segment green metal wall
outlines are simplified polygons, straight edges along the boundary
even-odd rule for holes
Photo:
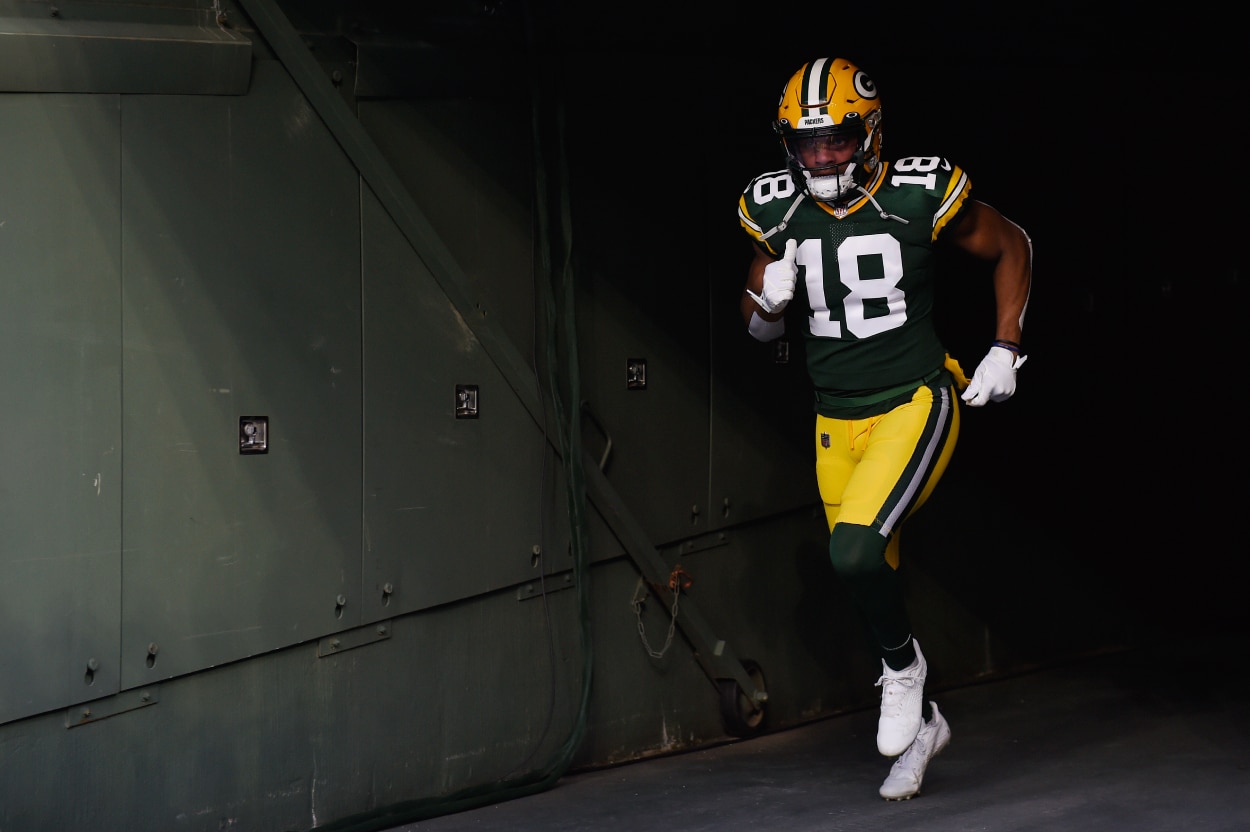
[[[71,3],[59,21],[34,20],[30,4],[0,3],[0,41],[46,69],[0,60],[0,499],[0,829],[291,830],[398,822],[552,785],[563,771],[678,751],[730,738],[739,695],[756,690],[747,661],[764,669],[765,731],[872,704],[876,668],[857,618],[830,572],[808,453],[810,428],[801,363],[749,340],[738,323],[734,220],[735,186],[697,196],[725,206],[716,216],[690,196],[690,166],[674,167],[673,141],[640,141],[621,155],[602,124],[646,124],[670,78],[699,72],[692,56],[595,75],[553,55],[527,66],[523,49],[443,49],[318,28],[331,4],[187,3]],[[1037,659],[971,598],[949,591],[956,556],[915,562],[908,587],[927,624],[939,688]],[[919,520],[910,535],[935,554],[952,551],[950,530]],[[241,419],[267,418],[268,453],[242,453]],[[956,476],[936,500],[984,499],[984,487]],[[667,578],[679,564],[691,578],[674,611]],[[477,391],[474,418],[458,418],[459,388]],[[530,93],[545,71],[563,80],[543,99]],[[630,383],[630,362],[646,361],[646,388]],[[115,36],[105,49],[91,35],[104,21]],[[58,24],[59,54],[37,40]]]
[[[3,380],[0,455],[4,460],[0,501],[5,597],[0,616],[12,637],[4,640],[0,652],[5,681],[0,691],[0,718],[10,720],[52,707],[117,692],[120,682],[122,447],[120,102],[118,96],[4,95],[0,120],[0,182],[0,227],[4,276],[0,283],[0,376]]]
[[[309,633],[319,634],[360,623],[378,602],[360,584],[362,426],[361,243],[358,177],[274,62],[261,62],[246,96],[123,96],[121,111],[122,432],[123,548],[122,684],[127,688],[282,647]],[[268,454],[240,454],[240,418],[268,417]]]

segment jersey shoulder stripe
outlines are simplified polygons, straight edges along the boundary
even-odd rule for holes
[[[891,168],[886,177],[886,186],[877,195],[886,209],[892,213],[907,217],[909,221],[925,223],[931,230],[931,240],[936,240],[942,231],[961,211],[971,192],[971,182],[965,170],[941,156],[912,156],[901,158],[891,163]]]
[[[948,184],[947,192],[943,201],[933,218],[933,239],[936,240],[942,229],[958,214],[969,195],[971,187],[967,174],[957,166],[953,166],[953,174]]]
[[[780,252],[768,243],[769,232],[782,222],[797,193],[789,171],[784,169],[761,174],[752,179],[740,196],[738,206],[739,222],[747,233],[757,242],[778,257]]]

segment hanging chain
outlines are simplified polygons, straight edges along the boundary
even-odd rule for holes
[[[631,603],[634,609],[637,620],[637,628],[641,639],[649,655],[653,658],[659,659],[663,657],[671,646],[674,638],[676,621],[679,611],[679,601],[681,590],[690,588],[692,581],[688,573],[679,565],[672,570],[669,581],[669,588],[672,594],[671,616],[664,645],[658,652],[648,642],[642,617],[642,610],[645,599],[645,594],[641,597],[635,597]]]

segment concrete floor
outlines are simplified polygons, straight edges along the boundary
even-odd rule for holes
[[[1185,642],[1115,654],[942,693],[937,699],[953,730],[952,744],[930,765],[921,794],[908,802],[885,802],[876,793],[892,762],[875,752],[876,711],[856,712],[790,730],[698,751],[567,776],[549,790],[488,806],[394,827],[389,832],[514,832],[518,830],[624,832],[643,830],[803,832],[863,832],[867,830],[951,832],[1039,830],[1062,832],[1247,832],[1250,828],[1250,662],[1221,667],[1214,651]]]

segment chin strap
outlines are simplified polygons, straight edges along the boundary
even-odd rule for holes
[[[891,214],[884,210],[869,191],[857,184],[856,187],[873,205],[877,210],[882,219],[891,219],[896,220],[904,224],[909,224],[909,220],[899,216]]]
[[[789,208],[779,223],[772,229],[760,235],[760,240],[765,240],[777,233],[784,230],[787,226],[789,221],[807,194],[800,190]]]
[[[804,190],[799,190],[794,200],[781,220],[776,226],[760,235],[760,240],[766,240],[777,233],[785,230],[789,221],[807,194]],[[856,184],[855,188],[876,208],[881,218],[895,220],[904,224],[909,224],[909,220],[899,216],[891,214],[882,208],[870,192],[860,185]]]

